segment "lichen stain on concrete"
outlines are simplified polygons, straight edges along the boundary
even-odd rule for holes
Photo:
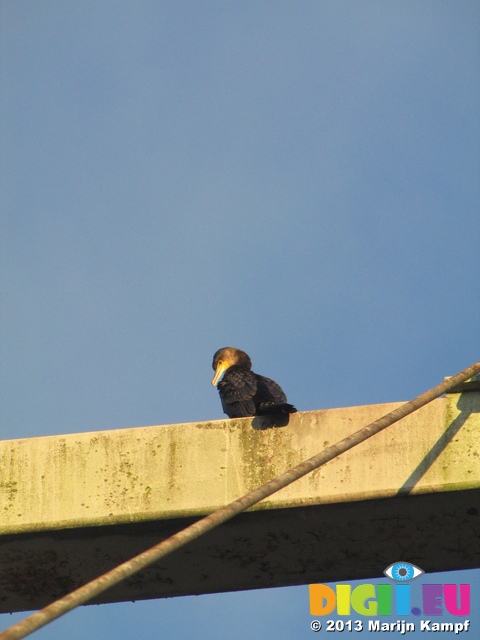
[[[315,454],[326,444],[335,442],[345,433],[345,421],[358,414],[358,408],[332,409],[332,420],[318,420],[314,412],[292,416],[290,424],[282,428],[254,429],[250,418],[207,422],[207,426],[196,423],[90,434],[30,439],[0,443],[0,507],[2,532],[25,530],[29,527],[51,527],[59,522],[92,523],[115,519],[126,521],[203,514],[257,487]],[[416,424],[412,417],[407,429],[397,429],[394,442],[391,435],[370,448],[365,456],[354,452],[311,473],[260,504],[259,509],[335,501],[339,502],[385,496],[385,491],[395,491],[416,468],[421,460],[453,422],[459,429],[440,454],[419,487],[420,492],[450,491],[478,486],[480,474],[479,420],[477,392],[472,392],[457,406],[458,398],[437,400]],[[373,406],[371,419],[388,410]],[[395,453],[400,462],[396,465],[390,464]]]
[[[480,425],[480,415],[478,411],[478,398],[480,394],[476,392],[467,392],[467,393],[447,395],[447,400],[444,413],[444,433],[456,422],[460,420],[459,429],[452,439],[441,452],[439,462],[436,466],[438,475],[442,483],[461,488],[463,483],[451,482],[458,466],[462,465],[467,479],[474,471],[477,476],[480,465],[477,448],[478,444],[478,432]],[[465,483],[468,487],[469,480]]]
[[[150,486],[146,486],[143,491],[142,496],[143,503],[145,508],[148,509],[150,506],[152,495],[152,489]]]
[[[96,491],[95,502],[103,501],[105,508],[109,510],[113,509],[123,511],[128,504],[137,499],[137,487],[138,477],[135,471],[135,465],[132,461],[135,457],[135,452],[121,450],[126,441],[121,437],[112,447],[112,440],[102,436],[91,438],[86,446],[86,450],[81,457],[85,463],[93,458],[97,460],[95,475],[99,476],[99,483],[96,487],[92,486],[91,490]],[[84,478],[87,469],[83,468]]]
[[[0,482],[0,494],[4,494],[6,496],[8,504],[3,507],[3,510],[6,511],[14,507],[15,500],[17,496],[18,490],[18,483],[15,481],[8,481],[6,482]]]
[[[264,484],[296,463],[295,456],[291,449],[292,436],[284,427],[282,430],[273,428],[265,430],[255,430],[249,424],[239,426],[239,441],[241,449],[242,462],[247,488],[252,489]]]
[[[318,485],[321,481],[323,477],[323,470],[321,467],[314,470],[307,475],[309,487],[311,492],[316,492]]]
[[[193,426],[198,429],[201,429],[202,431],[209,430],[213,430],[225,428],[225,420],[220,420],[218,421],[213,421],[209,422],[197,423],[191,426]]]
[[[68,449],[66,440],[63,438],[59,438],[57,445],[55,449],[54,454],[55,461],[62,465],[62,464],[66,464],[68,456]]]
[[[177,467],[176,469],[177,448],[177,444],[175,440],[171,439],[169,443],[168,473],[168,483],[169,489],[174,490],[176,485],[176,475]]]
[[[6,567],[3,571],[2,580],[0,584],[1,592],[7,594],[18,593],[24,598],[25,602],[35,601],[39,593],[50,593],[52,598],[57,597],[79,586],[72,577],[64,573],[65,569],[58,566],[55,554],[47,552],[32,554],[32,561],[28,563],[24,561]]]

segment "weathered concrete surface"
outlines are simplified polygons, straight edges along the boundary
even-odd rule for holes
[[[0,442],[0,612],[37,608],[177,531],[196,518],[226,504],[400,405],[396,403],[299,413],[283,428],[261,430],[262,421],[246,419],[161,426]],[[427,571],[480,567],[480,392],[466,392],[439,399],[262,502],[253,512],[246,513],[101,596],[103,602],[378,576],[389,563],[405,558]]]

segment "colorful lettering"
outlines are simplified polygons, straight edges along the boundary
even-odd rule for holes
[[[457,606],[457,585],[453,584],[443,584],[445,606],[450,614],[458,616],[466,616],[470,614],[470,584],[460,584],[460,607]]]
[[[410,615],[410,584],[395,584],[396,598],[396,609],[397,615]]]
[[[377,587],[378,609],[378,615],[391,615],[392,589],[392,584],[378,584]]]
[[[351,585],[347,584],[336,584],[337,606],[337,614],[343,616],[350,616],[350,603]]]
[[[375,585],[366,583],[368,584],[361,584],[354,589],[351,596],[351,603],[354,610],[361,615],[368,616],[372,616],[377,615],[378,606],[376,600],[374,599],[376,595],[375,590]],[[337,606],[337,612],[338,610],[338,604]],[[367,601],[368,605],[366,606]]]
[[[328,615],[335,609],[336,599],[335,592],[329,586],[321,584],[309,585],[310,603],[310,611],[311,615],[318,616]]]
[[[430,616],[435,616],[442,615],[443,611],[442,604],[443,589],[441,584],[422,584],[423,602],[423,614]]]

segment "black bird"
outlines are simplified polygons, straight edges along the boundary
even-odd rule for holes
[[[286,416],[297,411],[293,405],[287,403],[286,395],[278,384],[269,378],[257,374],[251,371],[251,358],[244,352],[234,347],[226,347],[217,351],[214,356],[212,366],[215,372],[212,385],[217,385],[221,400],[223,411],[231,418],[254,416]],[[223,380],[218,382],[223,373]]]

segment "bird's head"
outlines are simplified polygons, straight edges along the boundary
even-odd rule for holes
[[[214,356],[212,366],[215,372],[214,377],[212,381],[212,385],[215,386],[222,375],[228,368],[235,365],[243,367],[247,369],[251,369],[251,361],[249,356],[245,352],[233,347],[224,347],[216,352]]]

